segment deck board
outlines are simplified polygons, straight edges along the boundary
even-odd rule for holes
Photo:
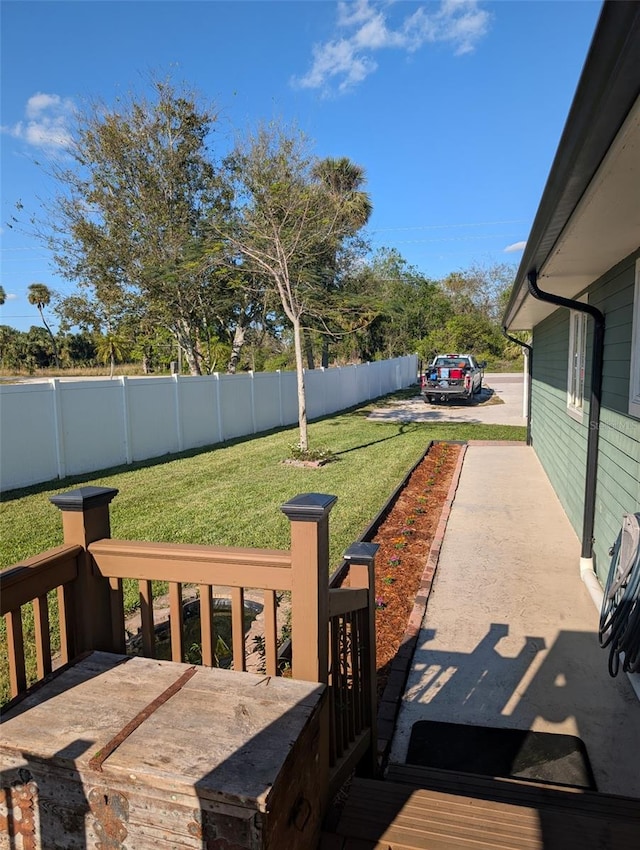
[[[458,791],[426,789],[399,782],[361,779],[354,779],[336,831],[344,840],[343,850],[357,847],[387,850],[603,850],[628,850],[640,846],[640,802],[590,793],[582,794],[562,789],[536,788],[523,783],[496,782],[498,799],[489,799],[490,779],[480,782],[482,797],[474,796],[472,789],[462,794],[460,781]],[[594,811],[592,798],[599,798]]]

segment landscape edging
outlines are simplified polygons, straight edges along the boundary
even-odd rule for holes
[[[431,545],[411,614],[397,653],[392,662],[389,675],[378,710],[377,723],[378,729],[377,752],[378,767],[382,771],[386,765],[393,736],[395,725],[418,637],[426,609],[438,563],[448,521],[460,478],[463,463],[468,444],[462,445],[446,499],[443,505],[436,532]]]

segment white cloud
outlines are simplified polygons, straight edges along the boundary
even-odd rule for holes
[[[18,295],[13,293],[9,293],[7,294],[6,295],[6,301],[18,300]]]
[[[526,246],[526,241],[520,241],[509,245],[502,250],[506,253],[513,253],[522,251]]]
[[[303,88],[319,88],[327,91],[335,83],[339,92],[344,92],[355,87],[378,67],[371,54],[382,49],[396,49],[411,53],[417,51],[426,44],[445,43],[452,47],[456,56],[473,51],[477,43],[488,31],[490,14],[479,7],[479,0],[440,0],[439,4],[432,3],[424,5],[392,27],[389,21],[390,7],[401,10],[403,6],[377,0],[355,0],[355,2],[338,2],[337,29],[342,35],[312,48],[312,67],[305,75],[292,80],[293,85]]]
[[[74,103],[69,99],[63,98],[56,94],[50,94],[38,92],[30,97],[25,106],[25,119],[17,122],[14,126],[2,126],[2,132],[7,133],[26,142],[27,144],[53,152],[68,147],[71,141],[71,134],[69,128],[69,123],[74,111]]]

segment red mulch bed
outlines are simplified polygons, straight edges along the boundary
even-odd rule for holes
[[[382,696],[392,661],[397,652],[405,632],[439,521],[443,505],[446,500],[461,449],[459,445],[436,442],[413,473],[372,541],[381,545],[375,560],[377,609],[376,614],[376,644],[378,675],[378,700]]]

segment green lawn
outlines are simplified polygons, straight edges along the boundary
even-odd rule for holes
[[[6,494],[0,508],[0,569],[63,542],[60,512],[48,502],[50,496],[83,485],[109,486],[120,490],[111,506],[112,536],[116,538],[275,548],[289,548],[288,524],[278,507],[296,494],[311,491],[338,495],[338,501],[331,514],[331,563],[337,563],[343,550],[357,538],[431,440],[504,439],[525,440],[525,427],[472,424],[396,424],[367,421],[368,406],[310,424],[310,442],[313,447],[327,446],[337,459],[320,469],[298,468],[281,464],[298,435],[296,427],[220,446],[127,467],[120,467],[80,478],[57,481]]]
[[[287,549],[289,545],[289,524],[278,507],[297,493],[314,492],[333,494],[339,497],[330,517],[330,566],[338,566],[343,550],[360,536],[431,440],[504,439],[525,440],[526,428],[472,424],[395,424],[370,421],[365,417],[371,405],[310,424],[311,447],[328,447],[337,460],[319,469],[298,468],[282,464],[290,445],[297,441],[297,428],[284,429],[249,439],[87,476],[9,492],[0,506],[0,569],[62,543],[61,514],[49,501],[50,496],[83,485],[109,486],[120,490],[111,505],[111,533],[114,538]],[[0,681],[6,655],[6,640],[3,633],[0,649]],[[406,397],[406,391],[387,398]]]

